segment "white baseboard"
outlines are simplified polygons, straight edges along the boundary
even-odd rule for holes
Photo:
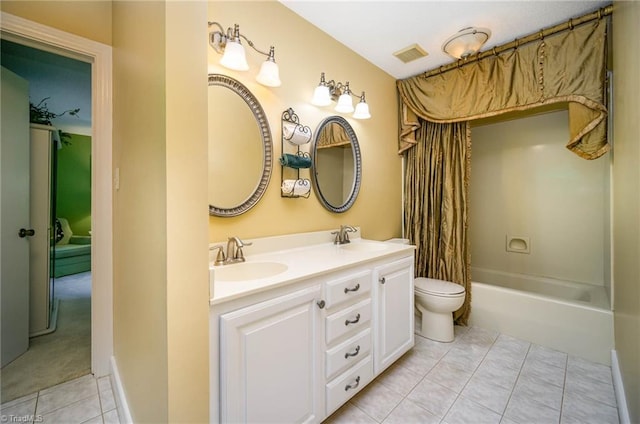
[[[119,419],[121,424],[132,424],[133,420],[130,413],[123,386],[120,377],[115,358],[113,355],[110,359],[111,369],[111,384],[113,389],[116,402]]]
[[[627,406],[625,393],[617,356],[617,352],[614,348],[611,352],[611,366],[614,389],[618,410],[619,418],[621,424],[630,424],[630,418]]]

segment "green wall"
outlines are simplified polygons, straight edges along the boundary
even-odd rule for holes
[[[62,148],[57,150],[58,157],[57,178],[57,193],[56,215],[67,219],[74,234],[79,235],[88,235],[91,228],[91,136],[71,134],[70,144],[64,144]]]

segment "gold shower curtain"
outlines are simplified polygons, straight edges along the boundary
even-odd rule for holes
[[[406,230],[411,242],[417,246],[416,269],[419,277],[429,277],[453,282],[465,286],[466,293],[465,304],[453,314],[457,324],[466,325],[470,310],[471,295],[470,286],[470,250],[467,237],[468,219],[468,186],[470,171],[470,125],[466,122],[446,124],[440,124],[424,121],[416,133],[417,145],[407,153],[405,181],[405,216]]]

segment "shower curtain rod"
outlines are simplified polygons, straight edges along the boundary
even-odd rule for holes
[[[512,49],[560,32],[597,19],[600,19],[611,14],[614,6],[610,5],[593,12],[576,18],[573,18],[568,21],[526,36],[519,38],[486,51],[477,53],[465,59],[460,59],[456,61],[425,72],[419,75],[425,78],[444,73],[450,70],[475,62],[492,55],[496,55],[507,50]]]

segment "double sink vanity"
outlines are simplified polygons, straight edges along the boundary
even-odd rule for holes
[[[328,417],[414,345],[414,247],[407,244],[363,240],[357,228],[343,226],[337,231],[323,231],[247,240],[234,236],[210,246],[210,416],[212,422],[318,423]],[[209,106],[217,113],[211,114],[209,124],[209,212],[211,216],[232,217],[248,212],[261,199],[270,181],[274,156],[271,131],[264,111],[255,96],[240,82],[225,75],[209,74]],[[324,208],[334,213],[345,212],[353,205],[359,193],[362,169],[360,148],[355,132],[348,122],[340,116],[330,116],[320,121],[314,135],[309,127],[302,124],[292,108],[287,108],[281,118],[281,196],[289,201],[308,198],[313,193]],[[229,158],[243,158],[242,168]],[[232,191],[224,181],[234,181]]]
[[[233,261],[234,257],[222,259],[218,253],[222,248],[212,249],[210,257],[210,414],[212,422],[321,422],[346,402],[414,345],[413,305],[414,245],[361,239],[359,230],[353,229],[350,242],[338,240],[335,232],[325,231],[255,239],[242,243],[240,254],[244,260]]]

